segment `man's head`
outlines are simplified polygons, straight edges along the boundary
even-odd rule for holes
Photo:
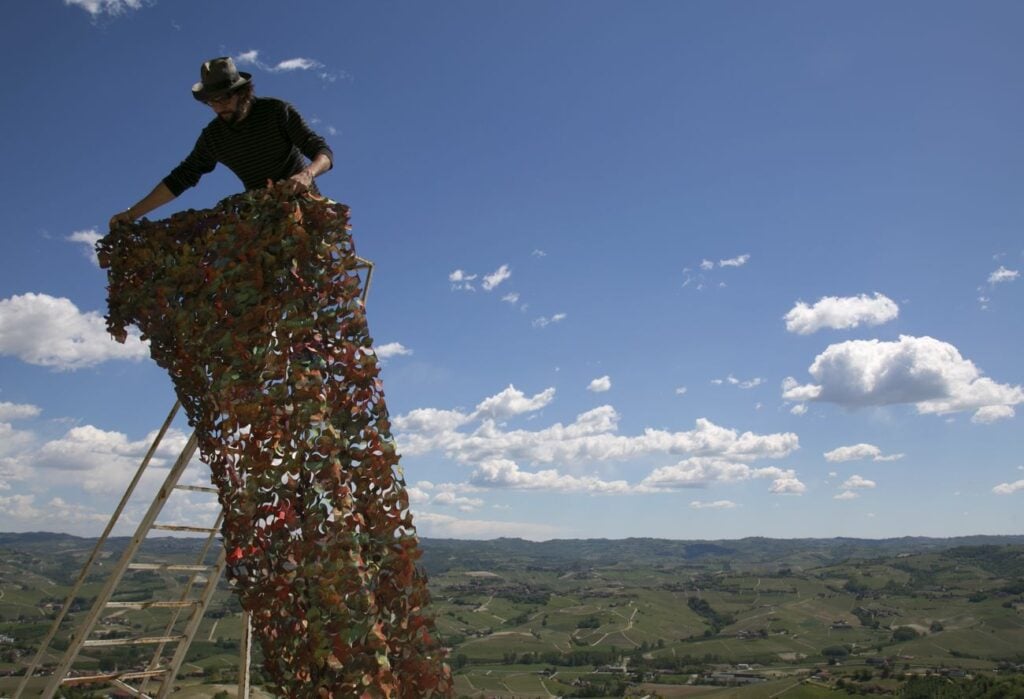
[[[204,62],[201,67],[201,81],[193,85],[192,92],[195,99],[208,105],[215,110],[220,118],[231,124],[244,116],[252,97],[251,74],[238,71],[230,57],[220,57]]]

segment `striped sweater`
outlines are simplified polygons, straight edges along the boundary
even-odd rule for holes
[[[310,129],[292,105],[278,99],[256,97],[248,115],[239,122],[230,125],[217,116],[203,129],[192,151],[163,181],[175,196],[196,185],[202,175],[212,171],[218,162],[223,163],[238,176],[247,190],[265,187],[268,179],[275,181],[286,179],[303,169],[306,165],[303,155],[312,160],[321,153],[333,159],[332,151],[324,139]]]

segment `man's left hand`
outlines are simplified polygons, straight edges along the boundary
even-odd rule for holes
[[[308,189],[312,186],[313,176],[308,170],[304,169],[289,178],[289,180],[295,182]]]

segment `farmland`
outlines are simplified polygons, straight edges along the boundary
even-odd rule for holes
[[[848,688],[890,694],[914,676],[951,682],[1012,677],[1024,670],[1024,537],[973,537],[959,540],[924,539],[683,542],[651,539],[553,542],[424,540],[423,564],[429,574],[438,631],[450,651],[458,695],[498,697],[601,696],[815,697],[833,695]],[[0,673],[15,673],[34,649],[93,542],[63,535],[0,535]],[[181,686],[192,696],[211,696],[235,678],[241,627],[239,607],[225,585],[216,595],[182,670]],[[120,611],[104,617],[100,625],[109,634],[141,634],[165,627],[167,611]],[[127,582],[124,594],[139,600],[185,583],[176,575],[142,571]],[[194,540],[165,539],[148,542],[150,558],[185,560],[197,550]],[[142,660],[136,651],[83,657],[83,667],[124,667]],[[99,577],[82,591],[71,617],[80,617],[101,582]],[[124,542],[114,542],[104,562],[107,571]],[[1,696],[13,679],[0,678]]]

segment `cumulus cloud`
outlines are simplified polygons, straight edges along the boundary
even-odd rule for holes
[[[531,254],[535,257],[539,257],[542,258],[547,256],[546,252],[540,249],[534,249]]]
[[[61,438],[49,441],[33,451],[22,456],[34,470],[52,470],[68,474],[87,491],[97,493],[107,492],[124,484],[126,480],[137,468],[156,435],[155,431],[136,441],[131,441],[124,433],[103,430],[91,425],[73,427]],[[187,441],[187,435],[173,428],[167,432],[146,473],[156,478],[160,477],[157,471],[168,466],[180,453]]]
[[[736,257],[719,261],[719,267],[739,267],[745,265],[749,260],[751,256],[748,254],[743,254]]]
[[[68,6],[76,6],[86,11],[94,18],[104,15],[116,16],[124,13],[129,10],[139,10],[142,6],[142,0],[64,0],[64,4]]]
[[[98,257],[96,252],[95,245],[102,236],[94,229],[76,231],[66,237],[66,241],[83,244],[86,246],[84,250],[85,256],[92,261],[95,266],[99,267]]]
[[[737,504],[728,500],[720,500],[708,502],[695,500],[690,502],[689,506],[693,509],[732,509],[738,506]]]
[[[610,376],[606,375],[601,377],[593,379],[588,385],[587,390],[595,393],[606,392],[611,389],[611,381]]]
[[[453,462],[473,467],[470,485],[493,488],[539,489],[602,493],[649,492],[698,487],[758,478],[773,479],[771,493],[803,492],[804,487],[792,470],[750,465],[755,460],[783,458],[799,448],[799,439],[794,433],[758,434],[725,428],[700,418],[691,431],[675,432],[648,428],[636,435],[617,434],[619,415],[612,406],[604,405],[580,414],[569,424],[558,423],[538,429],[506,429],[497,422],[504,417],[541,409],[555,397],[553,388],[529,397],[512,386],[480,403],[472,414],[462,410],[419,409],[394,418],[397,441],[405,458],[438,451]],[[627,462],[654,455],[686,455],[685,459],[672,466],[658,468],[633,486],[624,481],[561,471],[553,465],[571,465],[574,470],[599,462]],[[521,464],[550,466],[540,470],[521,469]],[[421,483],[416,486],[426,492]]]
[[[703,259],[698,267],[702,270],[708,271],[714,269],[715,265],[713,261],[707,259]]]
[[[855,328],[862,324],[871,325],[879,325],[895,319],[899,311],[897,304],[882,294],[876,292],[873,298],[865,294],[854,297],[824,297],[812,306],[800,301],[784,316],[788,332],[806,335],[824,328],[839,329]]]
[[[475,291],[475,287],[472,282],[477,279],[478,275],[474,274],[470,274],[461,269],[456,269],[448,275],[448,279],[451,284],[452,290],[471,291]]]
[[[17,404],[9,402],[0,402],[0,422],[7,422],[12,420],[36,417],[41,413],[41,409],[37,406],[29,404]]]
[[[806,490],[806,486],[798,479],[793,471],[789,471],[784,475],[774,480],[770,488],[771,494],[785,494],[802,495]]]
[[[675,389],[675,394],[680,396],[685,395],[688,391],[687,387],[683,386],[680,386]]]
[[[883,455],[880,448],[874,445],[864,443],[860,443],[855,445],[839,447],[824,454],[825,459],[830,462],[843,462],[857,460],[871,459],[874,461],[894,461],[903,458],[904,454]]]
[[[93,366],[109,360],[124,359],[139,361],[149,356],[149,351],[136,332],[130,334],[125,344],[118,343],[108,335],[103,317],[95,312],[82,313],[69,299],[53,297],[45,294],[28,293],[0,300],[0,354],[14,356],[30,364],[49,367],[59,370],[74,370]]]
[[[522,471],[514,461],[507,459],[491,459],[483,462],[470,475],[470,484],[493,488],[531,490],[543,490],[549,492],[579,492],[596,494],[619,493],[626,493],[630,491],[630,485],[624,480],[606,481],[593,477],[580,477],[559,473],[555,468],[533,472]]]
[[[403,356],[412,355],[413,351],[407,348],[399,342],[391,342],[375,347],[374,349],[377,356],[382,359],[387,359],[396,356]]]
[[[1005,483],[995,486],[992,490],[993,493],[999,495],[1009,495],[1024,490],[1024,480],[1019,480],[1012,483]]]
[[[476,416],[485,416],[495,419],[502,419],[528,412],[539,410],[551,402],[555,394],[555,389],[551,387],[529,398],[523,393],[510,384],[507,388],[495,395],[484,400],[476,406]]]
[[[983,424],[989,424],[1001,420],[1013,418],[1015,415],[1015,409],[1008,405],[993,405],[980,408],[974,413],[971,419],[972,423]]]
[[[866,479],[858,475],[853,475],[842,484],[841,488],[845,490],[866,489],[871,489],[876,487],[876,483],[874,481]]]
[[[999,268],[991,273],[988,278],[988,283],[992,285],[1013,281],[1019,277],[1019,271],[1007,269],[1006,267],[1001,265]]]
[[[929,337],[901,336],[898,341],[858,340],[831,345],[815,359],[808,371],[817,383],[801,385],[791,377],[783,382],[783,398],[794,401],[813,400],[835,403],[850,408],[910,403],[915,405],[920,414],[941,414],[1001,406],[1012,406],[1024,401],[1024,388],[1000,384],[986,377],[952,345]],[[994,414],[1005,416],[1006,410],[990,410],[982,413],[979,420]]]
[[[857,493],[851,490],[845,490],[841,493],[833,496],[834,499],[839,500],[850,500],[858,498],[859,496]]]
[[[800,403],[795,405],[790,409],[790,413],[797,416],[801,416],[807,413],[808,409],[805,403]]]
[[[758,478],[767,478],[774,479],[768,491],[775,494],[788,493],[803,493],[806,487],[797,478],[795,471],[774,467],[754,468],[742,462],[714,457],[691,457],[671,466],[657,468],[638,484],[637,491],[644,492],[697,488],[705,488],[718,483],[733,483]]]
[[[542,328],[555,323],[559,323],[567,317],[567,313],[557,313],[549,318],[545,317],[539,317],[533,321],[532,326]]]
[[[485,291],[491,291],[511,276],[510,266],[503,264],[494,272],[485,276],[482,285]]]
[[[520,296],[517,292],[511,292],[502,297],[502,301],[510,304],[514,306],[514,305],[518,303]]]

